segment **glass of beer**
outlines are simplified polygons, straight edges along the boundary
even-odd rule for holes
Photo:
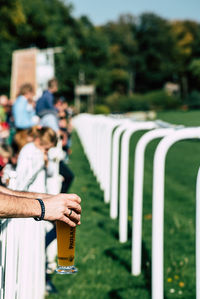
[[[75,250],[75,237],[76,227],[71,227],[65,223],[61,221],[56,221],[57,244],[58,250],[58,266],[56,270],[56,273],[61,274],[72,274],[78,272],[78,269],[74,266]]]

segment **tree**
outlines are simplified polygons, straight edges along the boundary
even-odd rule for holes
[[[183,98],[187,97],[189,88],[193,85],[189,72],[189,67],[192,61],[195,57],[198,58],[200,54],[200,48],[199,50],[200,42],[200,28],[199,24],[193,21],[176,21],[171,23],[171,30],[175,43],[175,52],[174,61],[176,68],[179,81],[182,87],[182,94]]]
[[[10,78],[11,70],[11,63],[12,51],[16,48],[17,40],[16,36],[17,28],[20,24],[24,24],[25,20],[25,15],[24,15],[22,6],[19,0],[0,0],[0,54],[1,52],[0,59],[0,94],[4,93],[8,95],[9,93]]]
[[[14,34],[16,34],[17,29],[18,28],[16,27],[25,22],[25,17],[23,11],[22,4],[21,6],[20,0],[0,0],[0,36],[2,39],[9,40],[13,40],[14,36]]]
[[[137,42],[135,36],[135,30],[136,26],[134,17],[130,15],[121,15],[117,21],[118,22],[109,22],[101,28],[102,30],[109,40],[109,59],[107,68],[110,73],[110,92],[116,91],[125,94],[134,92],[133,91],[134,84],[133,80],[135,71],[135,57],[137,50]]]
[[[21,0],[24,11],[26,18],[26,23],[18,27],[18,33],[19,47],[24,48],[34,46],[41,48],[53,47],[58,46],[62,46],[67,40],[70,37],[73,25],[74,20],[71,15],[71,5],[65,5],[62,1],[58,0]]]
[[[200,79],[200,59],[196,59],[192,60],[192,61],[189,67],[189,68],[192,73],[194,77],[198,78],[199,81]]]
[[[137,31],[136,36],[138,43],[138,48],[136,66],[136,87],[138,91],[144,91],[162,88],[164,82],[168,80],[172,80],[172,75],[174,71],[173,58],[173,54],[174,42],[171,35],[170,26],[168,21],[152,13],[143,13],[139,18],[137,24]]]

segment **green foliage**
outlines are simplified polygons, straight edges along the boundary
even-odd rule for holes
[[[185,101],[185,104],[188,105],[189,108],[192,109],[199,109],[200,107],[200,92],[196,90],[195,90],[191,92],[188,96]]]
[[[5,39],[8,40],[13,40],[15,37],[16,32],[19,25],[25,23],[25,16],[23,12],[23,8],[20,2],[20,0],[0,0],[0,37]]]
[[[20,25],[25,23],[25,17],[22,6],[19,0],[0,0],[0,94],[4,93],[5,94],[9,95],[10,86],[11,64],[12,51],[16,48],[17,44],[17,29]]]
[[[62,1],[58,0],[34,0],[36,1],[28,0],[19,0],[21,1],[26,18],[26,23],[18,27],[19,47],[25,47],[36,46],[40,48],[50,47],[55,46],[62,46],[68,39],[72,32],[73,22],[75,22],[71,16],[71,5],[65,5]]]
[[[111,110],[113,112],[119,112],[120,108],[120,94],[116,92],[114,92],[114,93],[108,96],[105,100],[106,105],[108,105],[108,106]]]
[[[200,59],[194,59],[193,61],[192,59],[191,65],[190,63],[189,69],[194,77],[197,77],[200,83]]]
[[[9,95],[10,86],[11,66],[12,51],[15,49],[16,45],[14,41],[9,41],[4,38],[1,38],[0,36],[0,54],[1,52],[0,59],[0,94],[5,94]]]
[[[160,110],[158,109],[165,110],[175,109],[178,108],[180,106],[181,102],[179,97],[174,95],[169,95],[163,90],[156,90],[158,91],[153,91],[146,94],[145,95],[146,100],[150,103],[150,107],[156,110]]]
[[[110,108],[112,112],[119,112],[138,111],[142,111],[140,110],[146,111],[151,109],[158,110],[162,110],[175,109],[179,107],[180,105],[180,98],[172,95],[168,95],[165,91],[161,90],[156,90],[158,91],[154,91],[144,94],[134,94],[130,96],[124,96],[118,93],[114,93],[106,98],[106,103]]]
[[[97,114],[109,114],[110,112],[110,110],[108,106],[104,105],[97,105],[96,104],[94,113]]]
[[[62,54],[57,55],[56,72],[58,78],[61,83],[60,85],[61,91],[72,99],[75,85],[79,83],[78,79],[80,71],[84,72],[86,84],[93,84],[97,85],[97,91],[100,90],[100,95],[110,89],[105,86],[101,91],[99,87],[104,85],[106,76],[102,75],[102,73],[105,74],[104,65],[106,63],[108,54],[107,53],[107,40],[106,38],[99,29],[94,27],[90,22],[88,18],[82,17],[80,20],[76,21],[72,27],[73,33],[70,34],[64,44],[64,50]]]
[[[148,104],[144,103],[142,100],[142,96],[138,95],[134,95],[129,97],[121,95],[120,93],[113,93],[113,94],[107,97],[105,102],[110,108],[112,112],[116,112],[120,113],[137,110],[148,110],[149,108]]]
[[[174,45],[170,30],[170,25],[168,21],[154,14],[150,13],[145,13],[140,16],[140,21],[137,30],[138,49],[136,61],[136,89],[146,91],[161,88],[166,80],[172,80],[172,74],[174,70],[173,57],[173,49]]]
[[[59,88],[64,95],[70,98],[74,97],[73,96],[74,87],[76,83],[78,75],[79,69],[78,67],[80,58],[80,53],[77,48],[75,40],[72,38],[70,38],[63,49],[62,53],[56,54],[55,59],[56,71],[56,75],[58,79],[59,83]],[[73,67],[70,66],[73,65]]]
[[[111,84],[111,90],[115,90],[116,92],[120,92],[122,94],[126,94],[128,89],[128,85],[129,75],[127,71],[122,69],[115,69],[117,68],[110,70]]]
[[[191,64],[193,60],[199,58],[200,53],[199,49],[200,43],[200,25],[196,22],[188,20],[183,21],[175,21],[171,23],[171,34],[174,41],[173,51],[174,63],[175,68],[174,73],[179,82],[181,86],[182,94],[182,98],[188,97],[188,91],[192,89],[198,89],[199,82],[196,80],[194,80],[194,64],[191,71]]]
[[[110,74],[107,69],[103,68],[105,67],[103,65],[102,68],[98,69],[96,75],[96,79],[95,81],[96,87],[98,94],[98,98],[101,97],[103,97],[110,93],[111,87],[111,79],[112,81]]]
[[[72,15],[73,7],[68,0],[0,0],[0,49],[1,53],[0,60],[0,91],[8,94],[9,90],[12,50],[33,47],[43,48],[52,47],[62,47],[63,53],[56,55],[56,75],[60,83],[60,90],[69,100],[73,100],[75,85],[79,83],[79,72],[85,73],[85,84],[95,84],[98,104],[103,103],[105,98],[119,92],[121,99],[121,104],[112,109],[126,111],[130,109],[141,110],[147,110],[151,105],[169,109],[174,106],[176,101],[163,95],[164,100],[159,103],[159,96],[155,94],[156,99],[148,101],[139,94],[161,89],[166,82],[175,82],[181,86],[182,98],[186,98],[189,92],[193,90],[199,90],[200,73],[199,68],[200,46],[200,24],[192,21],[181,21],[171,22],[152,13],[145,13],[137,17],[128,14],[120,16],[117,20],[100,26],[95,26],[86,15],[76,19]],[[136,98],[130,98],[131,93]]]

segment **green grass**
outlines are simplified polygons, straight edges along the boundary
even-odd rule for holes
[[[50,295],[48,299],[82,298],[86,299],[101,298],[137,298],[142,299],[151,298],[150,282],[151,254],[151,223],[152,201],[152,176],[153,156],[159,140],[151,142],[147,148],[145,160],[144,212],[143,231],[143,267],[141,276],[135,277],[130,275],[131,245],[131,239],[125,244],[118,243],[118,221],[114,221],[109,218],[109,206],[103,203],[103,195],[89,167],[88,163],[76,134],[73,135],[73,153],[71,157],[70,165],[76,176],[71,191],[80,195],[82,199],[82,225],[77,229],[76,252],[76,265],[79,269],[79,273],[72,276],[64,276],[54,275],[53,280],[59,292],[57,295]],[[182,298],[186,299],[195,298],[195,186],[200,157],[200,141],[183,141],[174,145],[169,152],[166,165],[165,206],[165,250],[164,254],[165,262],[164,278],[165,290],[165,298]],[[158,118],[172,123],[190,125],[188,126],[200,125],[200,110],[190,112],[167,112],[159,113]],[[135,145],[142,133],[141,132],[134,135],[131,141],[129,191],[129,237],[131,233],[132,203],[132,172],[134,161],[133,156]]]
[[[80,143],[75,133],[73,139],[73,151],[70,162],[70,166],[73,170],[76,176],[74,183],[70,191],[75,192],[81,196],[82,200],[82,222],[81,226],[77,228],[76,249],[76,259],[75,263],[79,270],[78,274],[71,276],[66,276],[54,275],[53,280],[60,294],[48,296],[55,299],[76,298],[84,299],[91,298],[130,298],[130,293],[132,298],[150,298],[147,287],[147,281],[144,275],[138,278],[133,278],[130,274],[130,269],[131,247],[130,241],[124,245],[119,244],[118,239],[118,222],[110,220],[109,215],[109,207],[103,203],[103,194],[100,190],[95,178],[90,170],[88,162],[84,155]]]

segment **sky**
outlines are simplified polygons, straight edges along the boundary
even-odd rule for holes
[[[87,15],[94,25],[100,25],[104,24],[109,21],[115,21],[120,14],[124,14],[129,13],[135,16],[139,16],[142,12],[152,12],[164,18],[172,20],[173,19],[190,19],[195,21],[200,22],[200,0],[69,0],[68,3],[70,2],[74,7],[73,14],[75,17],[79,17],[82,15]]]

